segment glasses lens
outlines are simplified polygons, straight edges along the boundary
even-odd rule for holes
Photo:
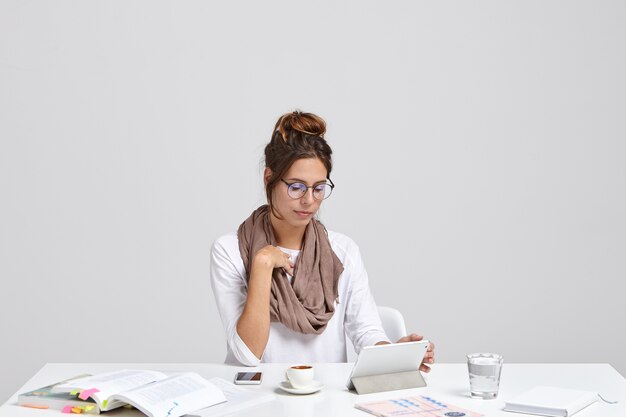
[[[297,183],[292,183],[288,188],[288,193],[290,197],[295,199],[300,198],[305,194],[307,190],[307,186],[305,184],[299,183],[295,182]]]
[[[316,186],[315,187],[313,191],[314,198],[321,200],[328,198],[332,192],[332,187],[328,184],[320,184]]]

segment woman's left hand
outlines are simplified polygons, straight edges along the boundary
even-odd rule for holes
[[[427,373],[431,371],[431,368],[427,364],[433,364],[435,359],[434,358],[434,352],[435,346],[433,342],[429,342],[429,346],[421,364],[419,370]],[[400,343],[420,341],[424,339],[424,337],[414,333],[412,333],[399,339],[396,343]]]

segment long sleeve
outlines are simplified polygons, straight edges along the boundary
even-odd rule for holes
[[[389,340],[383,329],[377,307],[369,287],[368,276],[357,245],[351,241],[351,244],[346,247],[346,258],[348,265],[345,265],[345,271],[349,271],[350,276],[345,278],[349,279],[350,283],[344,300],[339,301],[347,303],[344,324],[346,334],[353,344],[357,353],[359,353],[363,347],[375,345],[377,342]]]
[[[247,282],[243,271],[243,264],[240,257],[234,257],[235,252],[238,256],[237,235],[227,235],[216,240],[211,249],[210,256],[210,280],[216,303],[224,329],[227,341],[229,353],[227,357],[228,363],[231,352],[236,361],[246,366],[257,366],[262,361],[254,355],[237,333],[237,323],[243,311],[247,297]],[[239,262],[240,269],[236,268]]]

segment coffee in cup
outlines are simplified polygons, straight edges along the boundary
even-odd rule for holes
[[[306,388],[311,385],[314,379],[314,370],[312,366],[308,365],[293,365],[287,369],[286,374],[286,378],[291,384],[294,388],[299,389]]]

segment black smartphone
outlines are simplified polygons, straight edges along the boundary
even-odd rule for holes
[[[261,384],[262,378],[262,372],[238,372],[235,377],[234,384],[250,385],[256,385]]]

